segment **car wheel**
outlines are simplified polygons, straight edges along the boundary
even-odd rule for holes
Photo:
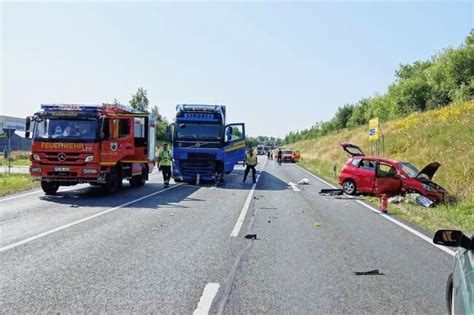
[[[42,180],[41,185],[41,187],[43,191],[44,191],[46,195],[55,195],[59,188],[59,184],[52,182],[43,182]]]
[[[343,185],[343,190],[345,194],[349,195],[353,195],[355,194],[357,190],[356,189],[356,185],[354,181],[350,179],[348,179],[344,181],[342,187]]]
[[[448,310],[448,314],[453,315],[454,313],[454,305],[453,300],[454,302],[453,287],[453,274],[451,273],[448,278],[446,288],[446,301]]]

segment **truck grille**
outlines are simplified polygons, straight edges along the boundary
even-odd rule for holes
[[[215,165],[216,165],[215,161],[203,160],[182,160],[181,163],[182,172],[184,176],[197,176],[195,175],[199,174],[202,176],[211,176],[215,175]]]
[[[195,153],[192,152],[188,153],[188,159],[191,160],[201,160],[212,161],[216,159],[216,154],[214,153]]]
[[[71,152],[64,153],[64,159],[62,160],[58,159],[59,152],[45,152],[43,161],[46,161],[55,164],[61,163],[64,164],[69,164],[67,163],[74,164],[79,164],[84,162],[84,160],[81,156],[81,153],[69,153]]]

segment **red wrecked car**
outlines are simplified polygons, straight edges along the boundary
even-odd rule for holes
[[[441,165],[437,162],[430,163],[420,171],[412,164],[374,156],[366,156],[359,147],[348,143],[341,143],[342,148],[351,156],[346,163],[341,172],[339,179],[339,184],[343,186],[343,191],[347,194],[352,195],[358,192],[368,193],[376,195],[386,194],[390,196],[407,193],[418,193],[436,202],[443,200],[447,192],[443,187],[431,181],[436,171]]]

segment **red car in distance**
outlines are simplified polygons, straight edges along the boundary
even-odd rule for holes
[[[373,194],[377,196],[384,194],[390,195],[390,196],[407,193],[418,193],[436,202],[443,200],[447,193],[445,189],[432,181],[434,174],[441,165],[437,162],[430,163],[420,171],[416,167],[409,163],[373,156],[366,156],[359,147],[348,143],[340,143],[344,150],[351,156],[348,160],[343,168],[339,177],[339,184],[342,185],[344,193],[349,195],[353,195],[358,192]]]

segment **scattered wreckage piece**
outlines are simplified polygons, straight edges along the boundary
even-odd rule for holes
[[[336,196],[343,195],[343,193],[344,193],[342,189],[321,189],[319,193],[320,195],[329,196]]]

